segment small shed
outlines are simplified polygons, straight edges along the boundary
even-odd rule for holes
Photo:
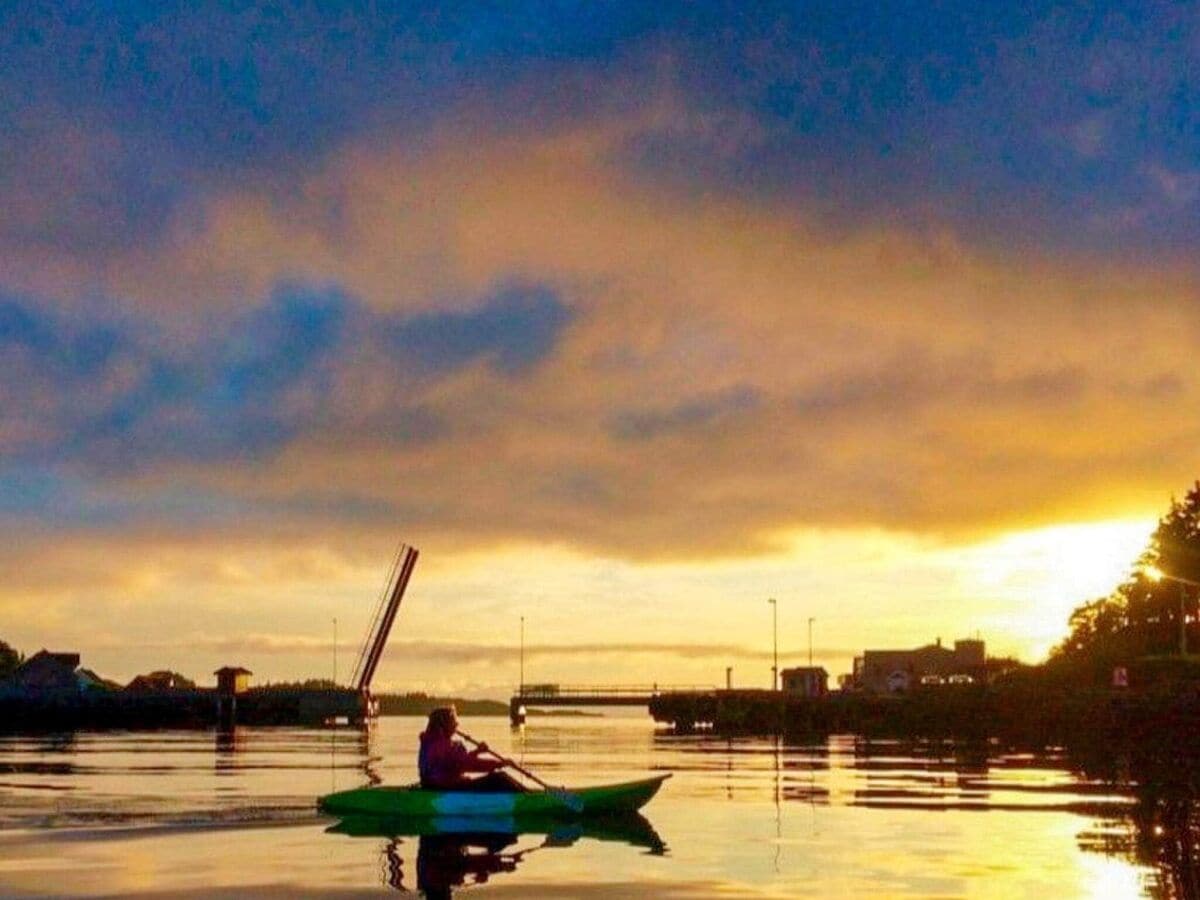
[[[828,692],[828,672],[822,667],[797,667],[782,670],[781,675],[782,687],[785,692],[811,698],[827,696]]]
[[[220,694],[236,695],[246,692],[249,688],[249,678],[253,673],[245,668],[225,666],[213,672],[217,678],[217,689]]]

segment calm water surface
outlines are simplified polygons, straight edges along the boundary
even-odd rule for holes
[[[187,732],[81,734],[48,738],[0,737],[0,896],[360,896],[429,889],[436,895],[579,897],[1093,897],[1192,896],[1190,805],[1183,812],[1182,838],[1169,833],[1173,819],[1120,778],[1085,776],[1063,756],[1004,754],[996,748],[868,742],[848,736],[810,743],[663,734],[641,713],[627,717],[533,719],[523,731],[511,731],[504,719],[464,719],[464,728],[539,772],[551,783],[582,784],[624,780],[655,772],[675,772],[638,822],[609,830],[565,827],[552,832],[462,840],[329,831],[337,821],[315,813],[315,796],[378,778],[395,785],[412,781],[420,719],[384,718],[370,732],[243,728],[232,736]]]

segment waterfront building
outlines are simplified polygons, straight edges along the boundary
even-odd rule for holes
[[[249,676],[253,674],[250,670],[239,667],[226,666],[213,672],[217,679],[217,689],[220,694],[227,695],[236,695],[246,692],[249,688]]]
[[[939,637],[935,643],[909,650],[867,650],[854,660],[853,683],[856,689],[879,693],[897,693],[918,685],[965,683],[984,679],[986,663],[985,644],[981,639],[956,640],[952,649],[943,646]]]
[[[79,689],[84,692],[93,691],[106,691],[119,690],[121,685],[104,678],[91,669],[81,667],[75,673]]]
[[[196,686],[194,682],[178,673],[166,670],[161,670],[137,676],[126,686],[125,690],[136,692],[149,692],[179,690],[195,690]]]
[[[782,670],[781,675],[782,691],[795,695],[813,698],[826,696],[828,692],[828,672],[822,667],[796,667]]]
[[[82,688],[76,671],[79,667],[81,658],[79,653],[52,652],[43,649],[19,665],[11,676],[6,686],[24,692],[77,692]]]

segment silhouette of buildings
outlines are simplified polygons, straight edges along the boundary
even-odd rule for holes
[[[178,673],[166,670],[161,670],[137,676],[128,683],[124,690],[139,692],[166,691],[177,690],[195,690],[197,686],[194,682]]]
[[[9,686],[21,691],[54,692],[78,692],[81,688],[76,672],[79,667],[81,658],[78,653],[51,652],[43,649],[22,663],[13,673],[9,680]]]
[[[909,650],[866,650],[861,657],[855,657],[852,684],[855,689],[878,693],[902,692],[920,685],[978,681],[985,677],[986,654],[984,641],[976,639],[966,639],[955,641],[953,649],[944,647],[939,637],[935,643]]]
[[[828,692],[828,672],[822,667],[795,667],[781,670],[782,691],[799,696],[814,698],[827,696]]]

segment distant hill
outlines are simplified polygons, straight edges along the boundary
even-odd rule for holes
[[[435,708],[450,705],[455,706],[460,716],[508,716],[508,704],[500,701],[434,697],[421,693],[409,693],[407,694],[385,694],[377,695],[380,714],[385,716],[426,715]]]

